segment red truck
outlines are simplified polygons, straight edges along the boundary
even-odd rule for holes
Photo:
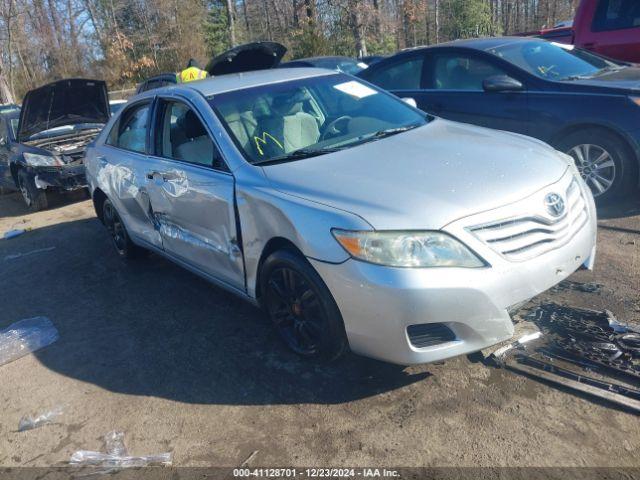
[[[562,43],[572,44],[578,47],[593,51],[610,58],[629,62],[640,63],[640,0],[582,0],[576,12],[572,27],[564,27],[544,30],[532,33],[547,40]]]

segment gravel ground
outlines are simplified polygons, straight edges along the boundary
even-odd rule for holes
[[[28,214],[16,194],[0,196],[0,234],[12,228],[32,228],[28,233],[10,240],[0,240],[0,329],[20,319],[41,315],[49,317],[59,329],[61,339],[47,348],[0,367],[0,467],[64,465],[76,449],[101,450],[101,437],[110,430],[124,430],[129,451],[138,454],[172,451],[176,466],[237,466],[257,450],[249,464],[268,466],[587,466],[640,467],[640,424],[637,416],[603,403],[546,385],[465,357],[434,365],[403,368],[350,355],[335,364],[324,366],[301,360],[284,349],[258,310],[156,255],[128,265],[117,258],[104,229],[94,215],[90,201],[65,199],[46,212]],[[601,211],[596,271],[574,273],[571,281],[603,283],[600,293],[587,293],[570,290],[543,294],[537,300],[613,311],[620,320],[640,321],[640,200]],[[17,433],[18,420],[26,413],[39,413],[60,404],[65,412],[56,424]]]

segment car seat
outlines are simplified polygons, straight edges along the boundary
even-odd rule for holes
[[[175,148],[175,157],[180,160],[209,165],[212,163],[214,156],[214,146],[203,124],[193,111],[189,110],[185,115],[183,120],[184,132],[188,140]]]

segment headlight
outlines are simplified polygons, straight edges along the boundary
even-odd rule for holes
[[[434,231],[351,231],[333,229],[332,233],[341,246],[354,258],[381,265],[396,267],[458,267],[475,268],[485,266],[484,262],[459,241],[445,233]]]
[[[58,157],[49,155],[45,155],[29,153],[25,152],[23,155],[27,164],[31,166],[60,166],[64,164]]]
[[[638,106],[640,106],[640,97],[634,96],[629,96],[628,98],[635,104]]]

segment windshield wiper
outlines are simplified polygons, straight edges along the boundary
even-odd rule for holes
[[[594,77],[599,76],[606,73],[618,71],[624,68],[620,66],[607,66],[590,75],[573,75],[561,78],[560,80],[564,81],[583,80],[593,79]]]
[[[255,161],[252,165],[265,165],[301,159],[309,158],[335,152],[343,149],[347,147],[324,147],[322,148],[303,148],[295,150],[284,155],[262,160]]]
[[[376,139],[383,138],[400,133],[416,128],[422,124],[412,124],[407,126],[391,128],[382,130],[376,132],[368,138],[372,138]]]
[[[568,81],[581,80],[585,80],[592,79],[594,75],[570,75],[572,76],[563,77],[559,80],[562,81]]]

